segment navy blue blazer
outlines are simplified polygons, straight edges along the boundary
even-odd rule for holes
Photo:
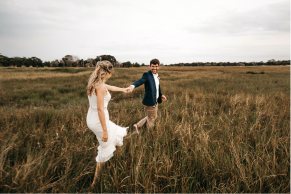
[[[142,103],[147,106],[154,106],[156,103],[156,87],[155,82],[152,71],[151,70],[149,71],[144,73],[142,78],[134,82],[132,85],[136,86],[134,87],[136,88],[143,84],[144,84],[145,88],[145,94]],[[162,96],[160,85],[159,86],[159,94],[158,103],[161,103],[162,101],[161,95]]]

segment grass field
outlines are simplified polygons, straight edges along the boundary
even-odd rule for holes
[[[122,126],[130,126],[129,135],[125,138],[123,150],[115,155],[106,165],[94,188],[89,188],[94,178],[96,150],[98,143],[94,133],[87,128],[86,121],[88,102],[85,89],[89,76],[93,69],[78,68],[0,68],[0,141],[1,147],[0,170],[0,192],[61,192],[65,193],[86,192],[207,192],[218,192],[231,193],[238,192],[269,193],[290,192],[290,67],[285,66],[273,67],[264,67],[161,67],[159,73],[161,88],[169,100],[159,105],[158,117],[154,129],[149,131],[144,127],[138,137],[131,126],[145,116],[144,107],[141,102],[144,94],[143,87],[137,88],[131,94],[119,93],[112,93],[112,99],[109,104],[110,120]],[[125,88],[141,77],[148,67],[124,68],[116,69],[108,84]]]

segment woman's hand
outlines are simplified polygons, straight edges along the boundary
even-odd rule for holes
[[[108,134],[107,130],[105,131],[103,131],[102,137],[102,141],[105,142],[107,142],[108,138]]]
[[[129,88],[123,88],[123,92],[128,93],[132,92],[130,91],[132,90],[128,87]]]

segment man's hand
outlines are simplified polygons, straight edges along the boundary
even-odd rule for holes
[[[162,101],[166,101],[167,100],[166,96],[162,95],[162,97],[161,95]]]
[[[128,90],[127,89],[128,93],[132,92],[134,89],[134,87],[132,86],[130,86],[127,88]]]

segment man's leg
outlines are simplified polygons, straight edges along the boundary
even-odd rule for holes
[[[140,128],[144,125],[147,120],[147,116],[141,120],[137,123],[138,128]]]
[[[147,113],[147,117],[148,127],[151,128],[154,126],[154,123],[157,117],[158,103],[156,105],[152,106],[148,106],[146,107]]]
[[[138,128],[140,128],[144,125],[147,120],[148,122],[148,126],[151,127],[154,125],[154,122],[157,117],[158,104],[157,104],[153,106],[146,106],[146,110],[147,116],[141,120],[136,124]]]

